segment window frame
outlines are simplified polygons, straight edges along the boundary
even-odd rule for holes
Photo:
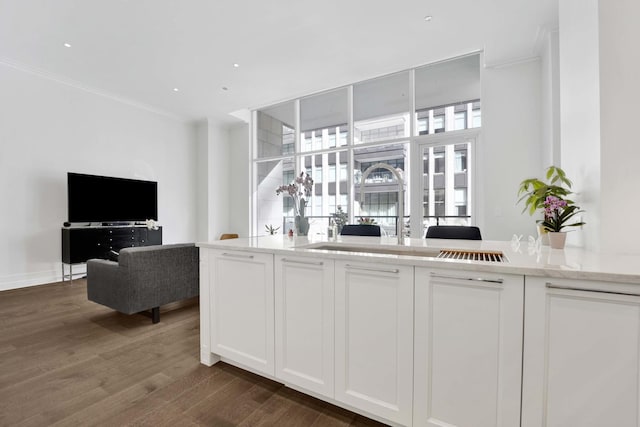
[[[304,97],[293,100],[295,108],[295,122],[293,126],[295,133],[294,152],[270,157],[257,157],[257,116],[259,109],[251,110],[251,138],[250,153],[251,171],[250,188],[252,196],[250,200],[250,235],[257,236],[263,230],[257,222],[258,218],[256,170],[259,163],[281,160],[291,159],[295,168],[294,177],[299,174],[300,162],[303,157],[335,153],[338,159],[341,152],[347,151],[347,207],[341,201],[342,194],[335,193],[336,207],[340,206],[349,213],[349,221],[354,223],[354,206],[357,190],[354,186],[354,152],[363,148],[402,143],[408,143],[408,153],[405,161],[406,201],[405,212],[410,212],[411,234],[412,238],[422,237],[423,196],[422,192],[422,146],[432,146],[455,144],[447,141],[458,141],[471,144],[467,159],[467,172],[471,171],[469,178],[470,188],[467,189],[467,203],[471,203],[471,225],[477,222],[477,205],[475,196],[477,188],[476,166],[479,138],[482,127],[469,127],[459,130],[451,130],[435,133],[418,134],[418,115],[415,109],[415,68],[409,70],[411,93],[411,110],[408,114],[410,135],[365,143],[355,144],[353,101],[353,88],[356,83],[341,87],[347,89],[348,93],[347,101],[348,121],[346,125],[342,123],[327,127],[335,130],[336,146],[321,147],[317,149],[307,149],[303,150],[300,127],[300,102]],[[472,122],[474,111],[479,110],[482,120],[482,104],[480,100],[459,101],[473,103],[466,113],[467,122]],[[336,161],[336,174],[335,185],[339,186],[341,179],[341,163]],[[427,124],[429,132],[436,132],[431,112]],[[333,88],[327,91],[309,95],[314,96],[337,90],[342,88]],[[346,145],[339,145],[344,133],[346,133]],[[446,129],[446,113],[442,118]],[[477,101],[480,108],[472,108]],[[305,136],[311,141],[311,134]],[[328,199],[323,204],[328,206]],[[479,54],[475,52],[469,55]]]
[[[423,234],[422,224],[424,204],[423,195],[424,188],[423,165],[423,155],[424,149],[429,147],[452,146],[469,143],[469,148],[467,154],[467,172],[470,185],[467,189],[467,206],[471,205],[471,209],[466,211],[470,219],[470,225],[477,225],[478,206],[476,202],[477,184],[477,154],[480,144],[481,128],[468,128],[468,129],[443,133],[418,136],[411,142],[416,144],[412,150],[413,154],[411,159],[412,165],[412,192],[410,200],[411,206],[411,236],[416,237]],[[452,162],[453,169],[451,173],[455,175],[455,153]],[[434,188],[429,188],[429,192],[435,192]],[[451,197],[455,197],[452,192]]]

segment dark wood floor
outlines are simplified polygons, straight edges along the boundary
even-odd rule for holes
[[[190,426],[315,426],[382,425],[371,420],[289,389],[279,384],[223,363],[208,368],[199,363],[199,312],[196,300],[162,311],[160,324],[153,325],[150,319],[139,315],[127,316],[86,300],[86,282],[81,279],[71,283],[59,283],[9,291],[0,292],[0,426],[87,426],[91,425]]]

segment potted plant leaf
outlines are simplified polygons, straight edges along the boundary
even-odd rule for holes
[[[275,235],[280,228],[281,227],[275,227],[271,224],[269,224],[264,226],[269,235]]]
[[[520,184],[518,194],[519,198],[518,203],[524,202],[523,213],[527,212],[531,215],[539,211],[543,212],[545,207],[544,205],[547,197],[552,196],[564,200],[569,204],[574,204],[566,196],[572,193],[571,190],[572,182],[567,178],[565,172],[559,167],[551,166],[547,168],[545,176],[546,182],[537,178],[530,178],[523,180]],[[543,244],[548,245],[548,237],[547,232],[540,222],[538,225],[538,231],[542,239]]]

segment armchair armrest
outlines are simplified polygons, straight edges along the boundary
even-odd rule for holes
[[[92,259],[87,261],[87,295],[89,300],[105,305],[123,313],[130,314],[136,311],[131,311],[130,302],[131,298],[129,290],[126,284],[128,273],[126,269],[121,267],[117,262],[99,259]]]

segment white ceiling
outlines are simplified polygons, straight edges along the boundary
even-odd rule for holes
[[[557,0],[325,0],[313,2],[302,0],[0,0],[0,62],[28,70],[189,120],[211,117],[222,121],[233,121],[230,112],[258,107],[483,49],[487,66],[536,56],[541,29],[557,27]],[[423,20],[426,15],[434,16],[430,23]]]

